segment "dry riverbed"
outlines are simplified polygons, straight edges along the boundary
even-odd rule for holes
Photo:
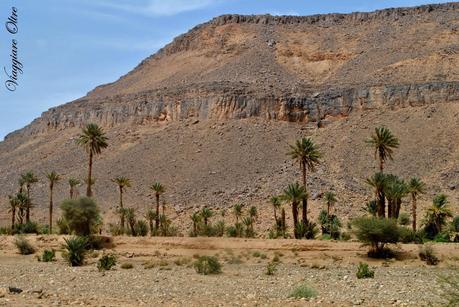
[[[139,238],[115,237],[113,248],[90,253],[85,266],[71,268],[65,263],[58,251],[56,262],[49,263],[37,262],[36,255],[24,256],[18,254],[12,237],[0,236],[0,305],[11,306],[35,305],[49,306],[83,305],[104,306],[175,305],[198,306],[239,306],[278,306],[282,305],[301,306],[350,306],[354,305],[373,306],[440,306],[445,303],[437,276],[448,275],[459,262],[459,246],[455,244],[436,244],[434,248],[442,261],[439,266],[428,266],[417,258],[418,247],[412,244],[400,245],[401,258],[386,261],[368,259],[360,243],[351,242],[210,238]],[[196,273],[192,265],[197,255],[216,255],[223,265],[222,274],[204,276]],[[59,250],[63,240],[63,236],[27,236],[28,240],[38,249],[38,255],[46,248]],[[292,288],[305,283],[316,290],[318,296],[309,300],[288,298]],[[114,253],[118,260],[116,268],[106,272],[98,272],[96,265],[97,259],[105,253]],[[357,279],[355,274],[358,262],[367,262],[375,271],[374,279]],[[276,255],[280,260],[274,275],[266,275],[266,266]],[[22,292],[16,294],[9,292],[9,287],[20,288]],[[132,263],[133,269],[122,269],[121,264]]]

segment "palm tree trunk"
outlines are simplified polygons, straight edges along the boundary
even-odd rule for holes
[[[394,218],[398,219],[400,212],[402,200],[401,199],[397,199],[396,201],[396,205],[395,210]]]
[[[416,231],[416,224],[417,212],[416,214],[417,208],[416,197],[413,193],[412,195],[412,220],[413,218],[412,225],[413,231]]]
[[[73,186],[70,186],[70,192],[69,193],[70,199],[73,199],[74,193],[74,191]]]
[[[393,214],[393,201],[394,200],[390,199],[388,201],[388,209],[387,207],[388,211],[387,209],[388,213],[387,211],[388,214],[387,215],[389,219],[392,218]]]
[[[330,204],[331,203],[327,202],[327,216],[329,219],[330,215]]]
[[[381,173],[383,173],[384,167],[384,163],[383,154],[380,150],[379,157],[379,168]]]
[[[121,227],[124,231],[124,226],[125,222],[124,218],[123,195],[123,190],[122,186],[119,186],[120,196],[120,210],[121,214],[120,221]]]
[[[27,192],[27,200],[28,198],[26,209],[26,223],[29,223],[30,221],[30,185],[28,185],[26,186]]]
[[[297,230],[298,220],[298,210],[297,203],[292,203],[292,213],[293,219],[294,237],[297,238],[298,238]]]
[[[154,226],[153,219],[149,218],[150,234],[150,236],[153,236],[154,232]]]
[[[155,226],[156,230],[160,229],[159,228],[159,194],[156,194],[156,209]]]
[[[11,211],[12,213],[11,221],[12,221],[11,225],[11,229],[13,230],[15,225],[16,209],[14,206]]]
[[[306,171],[307,173],[306,165],[303,161],[301,164],[302,166],[302,170],[303,184],[306,196],[305,194],[305,196],[302,201],[302,221],[304,225],[307,225],[308,221],[307,216],[308,203],[307,202],[307,176]]]
[[[50,184],[50,196],[49,201],[50,199],[49,210],[49,234],[52,234],[52,223],[53,223],[52,219],[53,213],[53,184]]]
[[[285,235],[286,227],[286,217],[285,210],[286,209],[282,208],[281,213],[281,224],[282,230],[284,233]]]
[[[87,187],[87,197],[92,197],[92,172],[93,158],[93,154],[91,150],[89,152],[89,165],[88,170]]]
[[[277,211],[275,206],[274,208],[274,217],[276,225],[277,225]]]
[[[384,218],[385,216],[385,198],[384,191],[383,193],[382,191],[378,193],[378,216]]]

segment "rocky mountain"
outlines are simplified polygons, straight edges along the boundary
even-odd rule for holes
[[[110,138],[110,148],[95,161],[97,199],[109,215],[117,201],[116,186],[109,180],[118,174],[132,177],[135,186],[127,193],[127,203],[142,210],[153,201],[148,186],[154,181],[161,181],[168,187],[167,199],[178,212],[205,205],[222,208],[237,202],[265,205],[270,195],[277,193],[288,183],[298,179],[298,168],[285,156],[289,144],[302,135],[311,135],[321,147],[324,154],[323,165],[311,176],[312,211],[321,207],[321,193],[331,188],[339,194],[339,212],[354,215],[371,195],[363,180],[376,169],[371,150],[364,142],[376,125],[386,125],[401,139],[401,146],[387,169],[403,177],[417,175],[429,183],[429,195],[424,198],[425,204],[433,194],[442,191],[450,195],[452,202],[459,202],[459,2],[408,8],[387,9],[368,13],[334,14],[307,16],[257,16],[223,15],[194,28],[142,62],[133,70],[115,82],[97,87],[83,98],[48,110],[26,127],[9,135],[0,145],[0,198],[6,200],[6,195],[17,190],[17,177],[22,172],[30,169],[40,174],[53,168],[65,176],[83,177],[86,170],[85,153],[73,143],[83,124],[94,122],[103,126]],[[33,191],[37,216],[46,205],[46,183],[43,178]],[[67,184],[62,183],[57,189],[58,200],[66,197]]]

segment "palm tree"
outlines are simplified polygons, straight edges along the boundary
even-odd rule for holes
[[[68,181],[69,186],[70,188],[69,195],[70,199],[74,199],[75,189],[81,182],[79,179],[74,178],[70,178]]]
[[[24,222],[25,211],[26,209],[29,205],[30,201],[26,194],[24,193],[17,193],[15,197],[17,201],[18,217],[19,224],[22,225]]]
[[[24,186],[25,184],[25,180],[22,175],[21,176],[18,181],[19,186],[19,190],[18,193],[23,193]]]
[[[77,144],[85,148],[86,151],[89,155],[89,163],[87,181],[87,197],[92,197],[92,173],[93,159],[94,155],[101,154],[102,149],[108,148],[108,139],[105,134],[102,128],[95,124],[89,124],[82,130],[82,134],[79,135],[76,141]]]
[[[307,193],[304,188],[303,186],[302,186],[297,182],[293,184],[289,184],[287,188],[283,190],[283,195],[280,197],[285,201],[291,203],[292,211],[294,234],[295,238],[298,238],[298,234],[296,230],[298,225],[298,204],[305,198]]]
[[[416,177],[412,177],[409,182],[408,185],[408,190],[411,195],[412,201],[412,220],[413,218],[412,225],[413,231],[416,231],[417,205],[417,196],[420,194],[424,194],[425,192],[426,187],[425,183],[420,180],[420,179]]]
[[[434,197],[433,201],[433,205],[427,211],[426,221],[426,225],[428,225],[433,228],[433,234],[435,235],[441,232],[442,227],[446,224],[446,219],[453,216],[452,212],[448,206],[448,202],[446,194],[439,194]]]
[[[131,187],[131,182],[129,178],[121,176],[120,176],[113,179],[111,180],[118,186],[119,190],[119,210],[121,211],[120,220],[120,224],[122,229],[124,229],[125,223],[125,218],[123,212],[124,212],[123,201],[123,193],[125,188]]]
[[[149,223],[150,233],[151,237],[152,236],[155,234],[154,227],[154,222],[152,222],[156,220],[156,212],[151,209],[149,209],[146,213],[146,215],[145,216]]]
[[[243,208],[242,204],[238,203],[239,204],[235,204],[233,210],[236,220],[236,224],[238,224],[239,220],[239,219],[242,215],[242,212]]]
[[[193,225],[193,235],[196,236],[198,235],[198,226],[201,221],[201,216],[199,212],[195,212],[191,215],[190,219],[191,218]]]
[[[53,190],[56,183],[60,180],[60,176],[54,171],[51,172],[46,174],[46,176],[49,181],[49,188],[50,192],[49,197],[49,234],[52,234],[52,227],[53,203]]]
[[[367,142],[369,144],[374,148],[375,152],[375,159],[379,157],[379,167],[381,174],[384,168],[384,164],[387,159],[393,160],[392,156],[393,152],[393,149],[398,148],[399,144],[399,140],[394,136],[390,130],[384,127],[376,127],[374,133],[371,137]]]
[[[135,210],[132,208],[127,208],[126,210],[125,208],[125,213],[127,221],[130,227],[131,233],[132,236],[136,236],[135,227],[136,220],[135,217]]]
[[[208,224],[208,220],[213,216],[213,212],[209,208],[205,207],[201,210],[201,212],[200,214],[204,221],[204,225],[206,226],[207,229]]]
[[[296,141],[295,145],[290,145],[290,152],[287,154],[294,160],[299,162],[302,173],[303,185],[304,189],[303,208],[303,213],[302,218],[303,224],[307,225],[307,192],[307,171],[315,172],[315,166],[320,164],[321,153],[320,153],[318,148],[310,138],[304,138]]]
[[[160,221],[159,219],[160,217],[159,209],[160,203],[160,195],[161,195],[165,192],[165,188],[164,187],[161,183],[157,182],[156,182],[149,188],[155,192],[156,204],[156,222],[155,226],[156,230],[158,230]]]
[[[16,210],[19,206],[19,201],[17,197],[9,195],[9,197],[8,195],[10,207],[9,211],[11,214],[11,228],[13,231],[15,226]]]
[[[270,200],[271,205],[273,206],[274,212],[274,217],[276,225],[277,225],[278,218],[277,217],[277,208],[278,210],[281,206],[281,201],[279,196],[272,196]]]
[[[255,206],[251,206],[249,210],[249,215],[252,220],[256,220],[256,219],[258,216],[258,212],[256,207]]]
[[[327,207],[327,215],[329,218],[330,214],[330,209],[337,201],[335,193],[331,191],[329,191],[325,193],[324,196]]]
[[[362,207],[362,211],[366,212],[371,215],[375,217],[377,216],[378,210],[378,203],[376,200],[372,200],[368,202],[367,202],[363,208]]]
[[[404,198],[408,193],[408,187],[405,182],[398,177],[390,174],[384,176],[386,177],[383,191],[388,201],[388,218],[393,218],[398,219],[399,214],[403,196]]]
[[[38,182],[38,179],[32,171],[29,171],[21,175],[21,178],[23,183],[26,187],[26,191],[29,202],[26,208],[26,222],[30,222],[30,215],[31,199],[30,194],[32,185]]]
[[[377,173],[376,173],[371,177],[366,180],[367,184],[374,188],[375,194],[376,199],[378,203],[378,216],[381,217],[385,217],[385,199],[384,190],[386,183],[386,176],[383,172],[379,172]]]

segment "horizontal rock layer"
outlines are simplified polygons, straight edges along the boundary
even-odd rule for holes
[[[351,88],[331,89],[303,94],[292,94],[279,97],[272,95],[261,96],[242,92],[197,90],[188,92],[179,97],[155,91],[132,95],[123,95],[91,100],[83,99],[58,107],[50,109],[20,132],[24,135],[30,135],[73,127],[79,127],[90,122],[94,122],[106,127],[111,127],[121,123],[146,124],[159,121],[172,121],[193,118],[218,120],[229,119],[238,119],[252,117],[260,117],[270,120],[301,122],[317,121],[330,116],[335,117],[347,116],[354,110],[362,110],[378,108],[393,108],[413,107],[446,102],[459,102],[459,82],[439,82],[433,83],[399,85],[387,86],[375,86],[367,88]]]

